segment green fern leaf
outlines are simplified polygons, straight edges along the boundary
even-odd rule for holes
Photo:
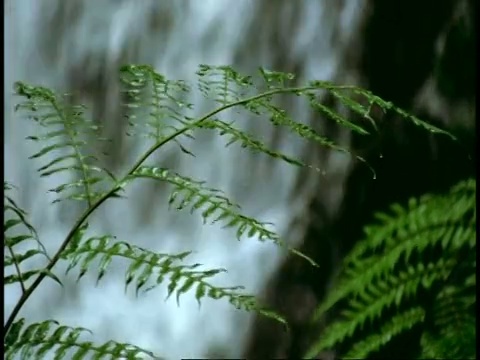
[[[448,242],[455,238],[455,236],[443,236],[447,231],[462,231],[455,229],[458,222],[466,217],[473,219],[469,229],[475,230],[474,213],[476,205],[474,196],[475,190],[475,183],[470,180],[456,186],[446,195],[425,195],[417,201],[411,199],[407,208],[398,207],[398,204],[392,205],[391,210],[394,215],[375,214],[380,223],[365,228],[365,233],[369,240],[358,243],[345,260],[347,264],[356,262],[363,257],[375,252],[385,252],[397,243],[400,235],[405,238],[412,234],[428,231],[437,231],[437,234],[432,234],[432,238],[442,239],[444,248],[448,247]],[[464,234],[458,241],[462,244],[469,234]]]
[[[263,143],[247,133],[234,127],[230,124],[217,119],[203,121],[199,126],[200,128],[213,129],[217,129],[220,136],[228,135],[230,139],[226,145],[227,147],[234,143],[239,142],[242,148],[247,148],[255,152],[261,152],[275,159],[279,159],[293,165],[312,168],[311,166],[304,163],[297,159],[279,152],[271,150]]]
[[[188,256],[191,252],[183,252],[175,255],[159,253],[138,247],[125,242],[111,242],[113,237],[109,236],[93,237],[88,239],[75,248],[71,248],[63,252],[61,257],[72,265],[67,269],[67,273],[74,267],[81,267],[77,280],[81,279],[87,271],[91,270],[93,261],[99,259],[100,268],[97,277],[97,282],[101,280],[111,262],[116,257],[126,259],[131,262],[125,274],[126,290],[132,282],[136,287],[136,294],[140,290],[149,291],[164,282],[165,276],[169,275],[167,300],[175,291],[179,302],[179,297],[197,284],[196,297],[198,302],[206,295],[215,299],[225,298],[238,309],[245,310],[258,310],[262,314],[279,321],[286,322],[281,316],[268,311],[256,304],[255,297],[237,292],[241,287],[216,287],[208,283],[207,279],[221,272],[225,272],[225,269],[195,270],[201,264],[185,265],[177,263]]]
[[[27,99],[16,106],[16,110],[22,110],[27,111],[31,118],[37,122],[40,127],[47,128],[47,132],[38,136],[30,136],[26,138],[42,145],[41,149],[29,158],[34,159],[44,159],[47,155],[55,157],[47,163],[38,168],[40,175],[46,177],[60,173],[75,174],[79,179],[66,184],[62,184],[50,190],[64,196],[56,199],[54,203],[66,199],[85,201],[90,206],[104,194],[101,188],[112,184],[109,172],[94,165],[98,162],[98,158],[88,152],[88,148],[92,141],[106,141],[100,135],[100,127],[92,122],[87,120],[84,115],[85,106],[77,105],[67,105],[66,96],[58,96],[50,90],[43,87],[28,85],[18,81],[15,85],[15,93]]]
[[[185,112],[194,106],[185,100],[190,92],[190,87],[184,80],[169,80],[164,76],[157,73],[150,65],[128,65],[122,67],[120,71],[121,79],[125,89],[124,92],[126,100],[124,104],[129,110],[127,117],[129,122],[130,130],[127,135],[137,135],[151,139],[156,143],[160,142],[170,135],[179,130],[173,125],[176,121],[183,126],[188,124],[192,120]],[[183,146],[175,139],[182,152],[192,155],[192,153]]]
[[[357,125],[348,120],[344,117],[334,111],[330,108],[324,105],[319,101],[317,99],[317,95],[312,92],[306,92],[306,95],[312,108],[318,111],[322,114],[333,120],[340,125],[345,128],[347,128],[361,135],[369,135],[369,132]],[[343,103],[353,110],[357,109],[356,103],[352,101],[347,101],[348,98],[341,96],[339,92],[333,91],[337,98],[341,99]],[[355,106],[351,107],[353,103]]]
[[[4,181],[5,196],[4,194],[4,246],[8,253],[4,257],[4,269],[9,271],[12,267],[15,274],[4,275],[4,285],[16,284],[20,284],[22,291],[25,292],[27,288],[27,282],[32,278],[44,273],[50,278],[63,286],[60,280],[50,271],[41,268],[33,270],[25,271],[22,268],[25,263],[34,257],[41,256],[48,261],[50,260],[45,248],[39,239],[37,232],[27,219],[28,215],[24,210],[19,207],[12,197],[7,195],[14,187]],[[32,242],[37,246],[34,249],[30,248],[21,253],[17,248],[27,245]]]
[[[399,309],[406,303],[414,301],[421,287],[425,291],[438,291],[433,308],[421,309],[433,319],[434,330],[425,331],[422,343],[424,356],[458,358],[459,354],[474,354],[473,338],[469,331],[459,343],[464,340],[466,351],[462,352],[452,345],[450,353],[445,344],[453,344],[460,331],[455,330],[468,325],[475,319],[476,291],[475,284],[476,221],[475,180],[466,180],[453,187],[447,195],[426,195],[418,199],[411,199],[406,208],[396,204],[391,206],[390,214],[378,214],[379,223],[366,228],[366,238],[357,244],[344,261],[344,268],[340,275],[335,288],[318,308],[314,316],[316,320],[335,305],[340,306],[342,317],[327,327],[320,340],[313,345],[309,354],[314,354],[342,343],[361,332],[367,325],[382,328],[381,334],[366,334],[365,338],[348,349],[347,357],[365,357],[387,344],[393,336],[405,331],[415,323],[424,323],[418,311],[414,317],[408,317],[405,313],[387,320],[384,314],[387,309]],[[434,249],[441,250],[441,255],[427,261],[425,254]]]
[[[470,269],[471,273],[464,283],[457,283],[445,287],[438,293],[433,309],[433,318],[434,328],[424,333],[421,340],[422,352],[421,357],[428,358],[475,359],[476,347],[476,285],[475,283],[476,273],[474,269]]]
[[[266,227],[267,224],[250,217],[244,215],[239,212],[240,206],[230,201],[220,190],[209,188],[203,186],[204,182],[193,180],[173,172],[168,169],[148,166],[141,166],[119,186],[123,187],[130,181],[136,178],[146,178],[168,182],[169,184],[173,185],[174,189],[169,200],[170,205],[176,204],[176,209],[181,210],[189,206],[191,211],[195,211],[202,208],[206,209],[200,214],[205,222],[208,221],[216,222],[220,220],[226,223],[225,227],[229,228],[234,226],[237,230],[237,237],[239,240],[244,233],[247,233],[249,237],[257,236],[260,241],[272,241],[277,244],[285,247],[291,252],[304,258],[312,264],[316,266],[315,262],[307,256],[295,249],[288,247],[284,242],[277,234]]]
[[[100,346],[96,345],[89,341],[82,341],[78,338],[83,334],[92,332],[84,328],[74,328],[66,326],[60,326],[58,322],[53,320],[49,320],[24,326],[26,320],[20,319],[12,325],[13,333],[9,333],[9,340],[6,344],[5,353],[5,359],[13,360],[19,353],[22,359],[33,358],[40,359],[45,357],[49,351],[53,352],[55,360],[63,360],[69,352],[69,358],[77,360],[88,359],[117,359],[121,358],[134,359],[145,359],[145,354],[150,359],[160,359],[151,352],[141,348],[128,344],[110,341]]]
[[[317,98],[317,92],[320,90],[327,90],[334,93],[350,110],[357,111],[361,105],[353,100],[341,94],[336,89],[340,87],[327,82],[312,82],[309,87],[301,88],[289,88],[285,86],[295,78],[293,74],[270,71],[260,68],[260,73],[270,92],[260,98],[254,97],[241,105],[253,114],[267,116],[271,123],[275,126],[285,126],[293,133],[304,139],[312,141],[324,147],[352,155],[351,151],[343,147],[336,144],[332,140],[320,135],[311,127],[307,125],[293,120],[285,110],[275,105],[274,104],[274,95],[287,93],[294,94],[305,97],[308,101],[310,107],[315,111],[319,111],[328,117],[331,118],[343,126],[363,135],[369,134],[366,130],[350,121],[346,117],[322,104]],[[375,178],[375,173],[363,157],[355,155],[356,159],[366,164],[372,171]],[[364,117],[366,110],[362,108],[361,111]],[[313,169],[320,171],[318,168]]]
[[[378,333],[369,336],[360,342],[353,345],[349,352],[344,355],[343,358],[350,358],[361,359],[366,358],[371,353],[378,350],[387,343],[390,342],[393,337],[402,332],[410,329],[415,325],[424,321],[425,315],[425,311],[421,308],[417,307],[408,310],[400,314],[393,317],[380,328]]]
[[[349,306],[348,310],[343,312],[345,319],[336,322],[325,330],[325,334],[314,347],[317,352],[327,349],[331,349],[335,344],[343,342],[349,337],[353,336],[355,332],[363,327],[367,322],[371,323],[381,317],[383,311],[394,306],[398,306],[405,301],[405,299],[411,298],[416,294],[424,279],[428,279],[431,283],[435,280],[440,281],[444,281],[452,270],[454,261],[446,262],[441,258],[437,263],[426,266],[418,266],[417,268],[409,267],[409,272],[402,272],[396,278],[388,279],[392,284],[388,290],[383,292],[380,296],[373,298],[366,297],[362,294],[357,297],[352,296],[348,302]],[[367,284],[360,275],[355,281]]]
[[[249,91],[253,83],[251,77],[242,75],[229,66],[213,66],[201,64],[196,74],[198,75],[198,88],[205,98],[216,102],[223,106],[233,102],[239,101],[245,94],[245,90]]]
[[[425,332],[422,336],[421,341],[422,350],[419,359],[436,359],[476,359],[476,350],[477,346],[475,318],[471,315],[467,321],[463,322],[461,327],[451,326],[444,329],[438,333]]]
[[[317,318],[342,298],[351,293],[360,293],[366,289],[365,284],[375,284],[382,278],[393,272],[394,268],[408,261],[412,253],[421,253],[440,244],[446,253],[451,253],[464,246],[475,247],[476,222],[473,216],[476,205],[474,196],[475,184],[470,180],[453,188],[449,194],[434,196],[428,195],[423,197],[418,201],[410,201],[407,209],[394,205],[390,208],[395,215],[387,215],[383,214],[376,216],[382,220],[379,224],[367,227],[365,231],[367,237],[365,241],[360,241],[344,260],[344,277],[336,290],[319,308],[316,314]],[[362,274],[363,282],[357,281],[357,274]],[[424,286],[429,282],[426,278]]]

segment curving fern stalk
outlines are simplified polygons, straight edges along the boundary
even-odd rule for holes
[[[317,265],[310,258],[287,245],[268,225],[248,216],[220,190],[207,187],[204,182],[174,172],[169,169],[144,165],[145,161],[168,143],[175,142],[184,153],[193,155],[180,141],[185,137],[194,138],[194,129],[209,129],[229,138],[228,144],[239,143],[243,147],[298,166],[305,166],[319,170],[301,160],[271,149],[260,140],[236,127],[235,122],[218,118],[229,108],[269,120],[273,126],[282,126],[300,137],[336,151],[351,152],[318,133],[309,126],[295,120],[278,103],[278,95],[300,96],[311,109],[362,135],[372,135],[365,128],[363,123],[355,123],[321,103],[321,92],[331,92],[346,107],[374,125],[370,112],[371,106],[378,106],[386,111],[394,111],[432,132],[446,133],[417,119],[366,91],[352,86],[342,86],[316,81],[303,86],[293,86],[294,75],[260,69],[258,77],[243,76],[228,66],[199,65],[197,90],[213,103],[209,112],[197,118],[191,115],[193,104],[188,103],[193,88],[184,81],[170,80],[147,65],[128,65],[121,68],[120,75],[124,88],[124,104],[127,108],[129,127],[127,135],[147,138],[149,147],[122,176],[116,176],[105,169],[95,154],[95,141],[109,141],[100,137],[101,128],[84,116],[84,106],[70,104],[68,95],[59,95],[48,89],[19,82],[15,83],[15,93],[24,100],[15,108],[27,113],[43,132],[27,138],[40,144],[41,149],[30,157],[41,162],[38,171],[42,177],[62,176],[62,181],[51,191],[59,195],[54,201],[74,200],[84,205],[84,210],[53,255],[48,255],[42,246],[21,253],[18,245],[30,241],[42,245],[24,210],[20,209],[11,197],[5,197],[4,246],[6,250],[4,269],[11,271],[4,279],[5,285],[19,284],[23,292],[4,326],[5,353],[9,359],[19,352],[23,358],[40,357],[51,350],[59,360],[70,350],[74,359],[124,356],[130,359],[138,358],[140,353],[155,356],[147,351],[129,345],[110,342],[99,346],[78,339],[84,329],[61,326],[52,320],[26,325],[24,319],[17,319],[19,312],[46,276],[62,284],[53,271],[59,260],[68,263],[67,272],[79,268],[78,281],[88,271],[97,270],[97,282],[103,278],[114,258],[126,259],[129,264],[125,274],[125,285],[134,284],[137,293],[167,283],[168,296],[175,293],[178,301],[183,292],[194,291],[198,301],[205,297],[216,299],[226,298],[232,305],[240,309],[257,311],[266,316],[285,323],[282,317],[258,304],[253,296],[243,293],[241,287],[215,287],[207,280],[224,269],[199,270],[200,264],[187,265],[183,263],[189,252],[178,254],[163,254],[139,247],[132,243],[119,241],[111,234],[95,235],[88,234],[88,220],[96,209],[113,197],[122,197],[122,192],[130,183],[139,179],[147,179],[168,184],[173,188],[169,200],[170,207],[180,210],[188,207],[192,213],[199,212],[204,221],[223,222],[225,226],[236,229],[237,238],[255,237],[263,241],[271,241]],[[24,270],[25,261],[35,256],[44,256],[46,264],[38,270]],[[11,186],[5,183],[5,190],[10,191]]]
[[[378,224],[365,227],[365,239],[357,244],[348,256],[344,259],[343,270],[334,288],[317,310],[315,319],[334,307],[340,310],[340,317],[324,330],[319,340],[309,351],[308,357],[313,357],[321,351],[336,348],[342,353],[342,358],[365,358],[383,348],[401,334],[415,327],[422,330],[419,358],[443,358],[458,359],[475,358],[476,344],[475,334],[476,302],[476,181],[471,179],[462,182],[452,188],[449,193],[442,195],[426,195],[418,199],[411,199],[406,208],[396,204],[392,206],[390,214],[377,214]]]
[[[49,277],[61,284],[60,280],[52,273],[42,268],[33,270],[25,271],[21,270],[22,265],[35,257],[39,256],[49,261],[50,259],[44,246],[40,240],[36,231],[27,218],[27,213],[17,205],[13,198],[8,195],[15,187],[11,184],[4,181],[4,247],[7,253],[4,258],[4,268],[5,272],[4,281],[4,285],[15,284],[19,285],[24,294],[28,286],[27,283],[31,278],[44,272]],[[17,248],[33,242],[36,245],[34,249],[31,245],[27,251],[22,252]]]

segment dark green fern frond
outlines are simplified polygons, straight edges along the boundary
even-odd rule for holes
[[[226,228],[236,228],[237,239],[240,239],[245,234],[249,237],[257,236],[260,241],[272,241],[277,244],[286,247],[286,243],[273,231],[267,228],[268,223],[263,223],[253,218],[244,215],[239,212],[240,207],[228,199],[220,190],[209,188],[204,186],[204,182],[194,180],[180,175],[165,168],[145,166],[141,166],[131,175],[126,180],[121,186],[125,186],[127,182],[137,178],[145,178],[167,182],[175,187],[168,200],[171,206],[175,204],[178,211],[190,206],[191,212],[198,210],[203,209],[201,215],[205,222],[211,220],[212,222],[223,221]],[[313,265],[317,264],[307,256],[296,250],[287,246],[288,250],[295,254],[301,256]]]
[[[404,306],[416,302],[418,293],[431,293],[434,298],[434,305],[423,309],[433,323],[424,322],[424,317],[415,318],[425,326],[426,339],[431,331],[436,332],[440,342],[446,341],[475,318],[476,290],[475,275],[476,263],[474,255],[476,251],[476,182],[471,178],[453,187],[449,193],[441,195],[426,195],[418,199],[411,199],[406,208],[399,205],[392,205],[390,214],[377,214],[378,224],[365,227],[365,240],[360,241],[344,260],[343,270],[334,289],[318,308],[314,318],[318,319],[334,306],[342,309],[340,318],[324,330],[321,339],[311,347],[310,355],[357,338],[366,331],[366,338],[353,344],[348,352],[349,356],[360,358],[380,349],[390,337],[397,335],[402,328],[391,325],[394,318],[389,319],[386,314],[394,310],[405,311]],[[369,335],[367,328],[383,329],[382,334]],[[421,340],[431,345],[427,353],[432,354],[434,346],[427,340]],[[453,351],[441,356],[458,354]]]
[[[23,359],[43,359],[51,351],[55,360],[63,360],[67,357],[74,360],[91,359],[147,359],[160,359],[151,352],[136,346],[124,343],[110,341],[101,345],[96,345],[90,341],[83,341],[79,339],[81,336],[91,332],[87,329],[79,327],[60,326],[57,321],[51,320],[35,323],[25,326],[25,319],[22,318],[14,323],[5,341],[5,360],[13,360],[18,354]]]
[[[476,299],[476,274],[472,273],[464,283],[452,284],[442,289],[435,299],[433,311],[435,312],[435,316],[433,320],[435,326],[441,328],[446,328],[451,326],[459,328],[465,323],[475,309]]]
[[[65,173],[69,176],[77,176],[71,182],[62,184],[49,191],[64,195],[53,202],[69,199],[86,201],[87,205],[91,206],[103,193],[102,188],[112,183],[111,178],[114,176],[104,169],[97,166],[98,160],[91,150],[92,141],[107,140],[100,137],[100,128],[91,121],[87,120],[84,115],[84,107],[79,105],[68,105],[64,96],[58,96],[52,91],[44,87],[28,85],[19,81],[15,85],[16,94],[25,98],[23,102],[16,106],[16,110],[22,110],[28,112],[30,118],[39,124],[46,131],[42,134],[26,138],[42,145],[41,150],[32,155],[30,159],[41,159],[52,155],[52,159],[38,169],[41,177],[48,177],[55,174]]]
[[[6,253],[4,256],[4,284],[6,285],[18,283],[24,293],[28,287],[27,283],[30,279],[46,271],[43,268],[26,271],[23,269],[23,265],[34,257],[40,256],[47,260],[50,260],[45,248],[39,239],[37,232],[27,219],[28,214],[16,204],[12,197],[6,194],[13,189],[13,186],[4,181],[4,246]],[[60,284],[60,280],[52,273],[49,271],[45,274]],[[25,247],[26,245],[29,249],[21,251],[19,247]],[[35,244],[33,249],[30,244]]]
[[[230,303],[238,309],[250,311],[254,310],[266,316],[286,324],[285,320],[277,314],[269,311],[258,305],[255,297],[238,291],[244,288],[240,286],[232,287],[217,287],[207,282],[209,278],[226,270],[222,268],[206,270],[196,270],[202,264],[184,265],[180,263],[192,252],[184,252],[177,254],[171,254],[159,253],[124,242],[113,241],[115,237],[108,236],[90,238],[77,247],[66,249],[61,258],[69,262],[67,273],[76,267],[81,268],[77,280],[81,279],[87,272],[93,268],[92,263],[98,259],[98,266],[97,283],[103,278],[114,257],[128,260],[130,264],[125,274],[125,291],[130,285],[134,285],[136,294],[141,290],[147,292],[160,285],[169,277],[167,288],[168,292],[167,299],[175,292],[178,304],[181,295],[195,288],[195,297],[199,304],[202,298],[207,297],[214,299],[226,298]]]
[[[407,300],[414,298],[421,286],[428,288],[436,281],[445,281],[455,265],[454,261],[446,262],[441,258],[437,263],[430,263],[425,266],[422,262],[416,266],[408,266],[406,271],[402,271],[397,275],[390,275],[385,280],[369,283],[363,278],[362,273],[357,273],[356,278],[351,280],[362,284],[364,288],[358,293],[351,293],[342,298],[346,303],[346,310],[342,311],[341,318],[326,329],[325,333],[312,349],[312,354],[331,348],[337,344],[343,342],[365,327],[380,319],[385,312],[393,307],[398,307]],[[379,349],[372,348],[371,352]]]
[[[477,338],[476,337],[476,324],[475,317],[469,314],[469,317],[463,322],[461,327],[448,327],[439,332],[432,333],[428,332],[423,333],[421,340],[421,347],[422,351],[418,359],[476,359]]]
[[[124,91],[126,100],[124,104],[130,110],[127,116],[131,130],[128,135],[136,134],[151,139],[156,143],[161,141],[179,129],[173,125],[176,121],[183,126],[188,124],[192,120],[185,112],[194,106],[185,100],[190,92],[190,87],[184,80],[169,80],[164,76],[156,72],[151,65],[128,65],[122,67],[120,71],[120,77],[125,89]]]
[[[421,233],[426,230],[430,233],[436,229],[440,232],[437,236],[429,236],[434,241],[442,241],[442,247],[463,245],[466,239],[470,239],[470,246],[474,245],[471,233],[459,234],[458,238],[449,233],[463,230],[455,228],[459,222],[467,220],[467,229],[475,231],[476,217],[476,203],[475,199],[476,187],[476,181],[472,179],[457,184],[447,195],[425,195],[419,199],[411,198],[406,209],[397,204],[391,206],[391,214],[380,213],[374,214],[379,223],[378,225],[367,226],[364,231],[369,241],[359,242],[345,259],[346,265],[352,264],[369,257],[373,253],[387,251],[398,243],[398,238],[407,239],[412,234]],[[448,236],[444,236],[442,231],[448,231]],[[454,245],[449,243],[455,241]]]
[[[408,236],[396,236],[397,243],[383,250],[378,252],[365,260],[351,263],[345,262],[345,274],[334,293],[329,297],[325,301],[318,310],[318,317],[341,299],[348,296],[357,295],[361,296],[369,290],[373,286],[383,286],[388,287],[391,285],[383,282],[393,274],[411,263],[409,260],[412,254],[419,256],[438,245],[442,246],[443,251],[448,252],[450,249],[443,245],[449,241],[464,242],[471,241],[475,236],[476,231],[474,225],[467,226],[463,228],[452,224],[448,224],[443,227],[428,227],[422,231],[408,233]],[[430,286],[429,280],[425,279],[424,286]],[[359,274],[361,274],[361,281],[358,281]],[[421,262],[419,266],[427,265]]]
[[[470,269],[470,275],[462,282],[452,282],[441,290],[436,297],[433,305],[432,314],[432,323],[428,330],[422,335],[421,343],[422,353],[419,358],[475,359],[476,350],[476,273],[475,269]]]
[[[355,359],[362,358],[366,358],[371,353],[379,349],[391,341],[393,337],[403,332],[412,328],[418,323],[423,322],[425,317],[425,311],[420,307],[415,307],[394,316],[381,327],[378,332],[368,336],[362,341],[355,344],[342,358],[348,359],[349,358]]]

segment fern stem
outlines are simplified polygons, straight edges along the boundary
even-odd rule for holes
[[[190,130],[199,126],[200,124],[218,113],[230,108],[241,105],[266,97],[277,94],[286,93],[293,93],[312,90],[322,90],[322,88],[315,86],[307,87],[278,88],[233,102],[214,109],[200,118],[196,121],[178,130],[169,136],[156,143],[139,158],[119,183],[103,195],[83,213],[74,225],[57,251],[43,271],[38,276],[32,284],[22,295],[12,311],[4,327],[4,339],[6,336],[20,310],[48,273],[56,264],[61,257],[62,253],[66,248],[77,231],[92,213],[109,198],[116,192],[121,189],[121,184],[136,171],[147,158],[164,145],[182,134]]]
[[[41,272],[32,284],[22,295],[12,311],[4,327],[4,340],[7,335],[9,330],[20,310],[48,273],[56,264],[60,258],[62,253],[70,242],[76,232],[84,222],[101,204],[115,193],[120,187],[115,186],[84,212],[72,228],[68,235],[48,264],[45,268],[45,271]]]
[[[18,262],[15,256],[15,254],[11,246],[7,245],[7,247],[12,257],[13,262],[17,273],[19,277],[19,282],[21,287],[22,293],[22,294],[26,292],[26,288],[24,282],[22,278],[22,273],[19,266]]]

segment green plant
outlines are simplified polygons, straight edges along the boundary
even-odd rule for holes
[[[315,320],[336,305],[340,310],[340,318],[335,320],[322,331],[322,335],[307,354],[309,358],[323,350],[335,348],[340,351],[342,358],[365,358],[389,345],[394,339],[414,328],[421,333],[418,358],[475,358],[476,348],[475,326],[476,314],[476,180],[470,179],[455,185],[446,195],[426,195],[418,199],[411,198],[406,208],[396,204],[391,207],[391,214],[377,213],[378,224],[365,227],[365,239],[357,244],[344,261],[343,270],[338,279],[337,284],[317,310]],[[409,343],[410,348],[415,348],[415,344]]]
[[[188,207],[193,211],[199,211],[204,220],[213,222],[222,221],[226,227],[235,228],[238,238],[256,236],[262,241],[272,241],[314,264],[307,256],[290,247],[274,232],[263,223],[242,213],[241,208],[230,200],[219,190],[206,187],[204,183],[176,173],[170,169],[145,164],[146,160],[167,143],[175,142],[186,155],[193,155],[180,141],[187,137],[194,138],[192,132],[197,129],[213,130],[229,138],[228,145],[237,142],[244,148],[259,152],[294,165],[312,167],[295,158],[271,149],[259,140],[234,126],[234,122],[220,119],[217,115],[233,107],[250,116],[266,117],[274,126],[282,126],[298,136],[337,151],[350,152],[317,133],[312,127],[295,121],[277,102],[279,94],[301,96],[312,109],[361,135],[369,135],[368,124],[375,130],[375,122],[370,116],[371,106],[377,106],[386,111],[394,111],[430,131],[439,133],[444,131],[427,124],[365,90],[352,86],[339,86],[326,82],[314,81],[305,86],[292,86],[293,75],[260,69],[259,78],[244,76],[226,66],[217,67],[201,65],[198,72],[198,90],[215,104],[211,111],[196,119],[188,114],[194,106],[187,101],[192,88],[184,81],[169,80],[149,66],[128,65],[121,68],[121,79],[124,86],[124,99],[128,114],[129,128],[128,135],[146,137],[152,146],[120,177],[105,169],[95,155],[96,141],[103,141],[100,126],[84,117],[84,106],[70,104],[68,95],[58,95],[47,88],[16,82],[15,93],[24,99],[16,108],[27,112],[44,132],[27,137],[43,147],[30,158],[43,161],[38,171],[43,178],[63,173],[70,175],[73,180],[50,189],[59,196],[54,202],[74,200],[84,205],[83,211],[53,255],[48,255],[24,212],[9,195],[13,188],[5,182],[5,226],[4,230],[5,270],[11,272],[4,279],[6,285],[18,284],[23,292],[4,326],[5,356],[10,359],[20,352],[24,360],[34,355],[38,358],[57,347],[54,351],[56,358],[60,359],[70,350],[74,359],[81,359],[89,355],[99,359],[107,356],[135,358],[142,353],[155,357],[151,352],[126,344],[111,342],[101,345],[80,341],[79,337],[86,329],[63,326],[52,320],[30,324],[24,319],[17,319],[18,313],[44,279],[48,277],[61,284],[59,277],[54,273],[54,267],[61,260],[68,264],[67,272],[79,267],[78,281],[86,272],[97,268],[99,282],[105,274],[113,258],[122,258],[130,262],[126,272],[126,286],[133,285],[137,292],[145,291],[167,282],[169,296],[175,293],[178,300],[183,293],[194,289],[197,301],[205,297],[216,299],[225,298],[237,308],[250,311],[254,310],[285,324],[281,316],[257,304],[254,297],[242,292],[240,287],[215,287],[208,282],[209,278],[225,269],[198,270],[199,264],[187,265],[183,263],[189,252],[177,254],[160,254],[128,242],[116,241],[114,235],[89,235],[88,219],[97,208],[110,198],[121,198],[123,189],[133,181],[144,178],[169,184],[173,188],[168,203],[178,211]],[[328,91],[346,107],[368,122],[351,122],[338,112],[324,106],[319,99],[319,91]],[[27,260],[42,255],[46,260],[46,266],[27,271],[21,270]],[[28,242],[41,244],[22,253],[18,247]],[[48,155],[54,159],[44,160]]]

